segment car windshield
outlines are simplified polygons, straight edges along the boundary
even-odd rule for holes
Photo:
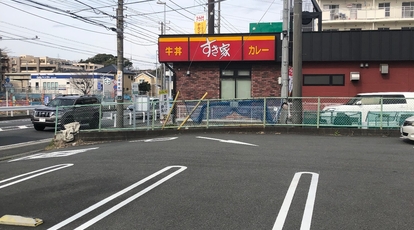
[[[379,102],[381,97],[380,96],[372,95],[362,95],[364,96],[359,95],[349,100],[346,104],[347,105],[356,105],[358,101],[360,104],[367,105],[375,104],[379,104],[381,102]]]
[[[61,98],[57,98],[53,100],[48,103],[47,106],[53,107],[62,106],[67,106],[74,105],[75,101],[75,99]]]

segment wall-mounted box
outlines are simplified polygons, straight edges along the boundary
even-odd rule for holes
[[[380,64],[380,68],[379,69],[381,74],[388,74],[389,70],[388,64]]]
[[[358,72],[350,72],[350,80],[353,81],[359,81],[360,79],[360,73]]]

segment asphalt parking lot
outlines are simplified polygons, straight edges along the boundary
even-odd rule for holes
[[[35,155],[0,162],[0,215],[10,214],[41,218],[44,222],[35,229],[283,229],[410,229],[414,224],[414,218],[411,214],[413,204],[412,193],[414,189],[413,144],[394,137],[365,137],[305,135],[276,133],[268,134],[200,134],[169,135],[159,138],[141,138],[134,140],[95,144],[42,152]],[[0,225],[0,229],[23,229],[19,227]]]

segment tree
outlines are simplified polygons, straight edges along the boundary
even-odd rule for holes
[[[93,79],[93,75],[89,75],[86,73],[80,73],[76,75],[75,75],[70,79],[70,83],[73,88],[81,92],[85,95],[89,94],[90,93],[92,88],[93,88],[94,83]]]
[[[98,54],[93,57],[85,60],[80,60],[81,63],[88,63],[101,64],[105,66],[112,65],[112,64],[117,65],[117,57],[112,55],[113,54]],[[133,63],[127,59],[125,58],[123,58],[124,68],[132,68]]]
[[[143,82],[138,85],[138,86],[140,93],[141,94],[145,94],[151,90],[151,83],[150,85],[147,81],[143,81]]]

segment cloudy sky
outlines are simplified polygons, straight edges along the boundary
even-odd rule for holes
[[[0,48],[6,50],[10,56],[19,56],[24,54],[36,56],[59,58],[75,61],[88,58],[100,53],[104,53],[116,55],[116,34],[109,29],[117,26],[114,18],[116,14],[117,0],[1,0],[0,5]],[[124,0],[125,29],[124,56],[133,62],[135,68],[144,69],[155,68],[157,47],[157,39],[161,32],[160,27],[160,22],[164,21],[164,7],[167,24],[167,34],[194,34],[194,15],[207,12],[207,0],[163,0],[167,5],[157,4],[157,0]],[[220,33],[249,33],[249,23],[262,22],[282,22],[283,0],[223,0],[220,6],[221,22]],[[28,40],[36,36],[40,38],[35,40]],[[214,9],[218,10],[217,3]]]

